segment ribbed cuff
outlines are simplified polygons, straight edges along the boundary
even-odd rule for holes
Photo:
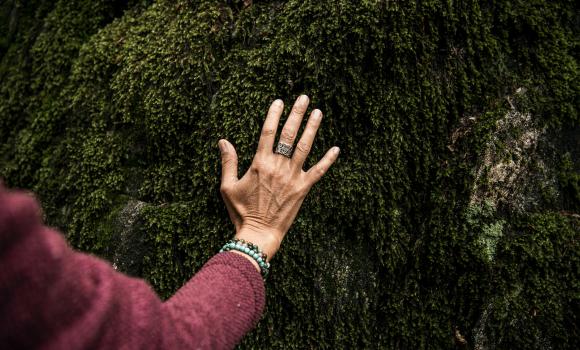
[[[223,252],[217,254],[208,261],[205,266],[222,265],[233,267],[239,271],[242,276],[249,282],[254,293],[254,298],[253,323],[253,327],[257,324],[261,317],[265,306],[265,284],[260,272],[258,272],[255,266],[246,258],[238,254],[231,252]]]

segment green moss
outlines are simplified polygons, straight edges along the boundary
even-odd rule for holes
[[[505,220],[499,219],[494,205],[491,201],[486,201],[481,205],[475,205],[473,204],[467,207],[465,218],[468,230],[472,235],[476,235],[482,251],[489,261],[490,262],[494,262],[496,247],[503,234],[503,229],[506,224]]]
[[[490,300],[490,311],[486,322],[482,327],[487,334],[486,339],[488,345],[494,348],[573,348],[571,340],[578,337],[577,329],[568,327],[577,324],[576,318],[580,307],[580,299],[577,275],[579,267],[580,250],[578,244],[580,223],[578,219],[551,213],[533,215],[516,221],[507,236],[498,249],[495,273],[492,284],[493,296]]]
[[[76,1],[0,4],[0,19],[13,18],[14,6],[19,6],[18,22],[0,25],[0,170],[8,185],[32,189],[40,195],[50,224],[61,228],[75,247],[115,260],[134,246],[138,252],[118,268],[147,279],[164,298],[169,296],[217,251],[234,230],[219,194],[219,138],[226,137],[237,147],[242,173],[251,162],[265,111],[274,98],[284,98],[288,112],[295,97],[306,92],[326,116],[307,165],[312,165],[331,145],[341,146],[341,158],[310,194],[272,267],[265,317],[244,341],[240,348],[454,348],[460,333],[470,347],[485,341],[500,348],[569,347],[578,342],[577,322],[570,312],[577,306],[577,250],[563,248],[576,238],[574,190],[577,177],[577,143],[561,145],[558,134],[578,131],[577,13],[574,1],[420,2],[364,1],[255,1],[248,7],[240,1]],[[498,190],[492,182],[478,180],[481,158],[512,103],[533,118],[534,126],[544,132],[562,166],[557,185],[533,211],[513,212],[509,206],[488,207],[472,201],[474,185],[487,186],[485,194]],[[130,226],[118,224],[126,208],[137,201],[142,203]],[[527,189],[544,176],[528,162],[530,170],[521,180]],[[533,307],[551,319],[528,317]],[[514,101],[506,99],[521,88],[527,91]],[[115,245],[118,237],[125,239],[122,249]],[[553,213],[564,210],[566,218]]]
[[[580,171],[577,169],[580,165],[577,158],[575,158],[577,164],[575,165],[572,160],[572,153],[566,152],[562,157],[559,174],[559,178],[562,188],[562,192],[564,196],[564,206],[568,209],[572,210],[576,212],[580,211]]]

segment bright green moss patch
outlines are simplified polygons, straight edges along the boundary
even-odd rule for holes
[[[295,97],[306,92],[325,119],[307,165],[312,165],[331,145],[341,146],[341,157],[321,182],[312,190],[273,265],[267,288],[267,310],[260,324],[243,342],[240,348],[476,348],[567,348],[578,342],[578,221],[578,81],[577,43],[579,20],[573,1],[419,2],[369,1],[103,1],[5,2],[0,7],[0,174],[8,185],[33,189],[42,200],[49,224],[61,227],[74,247],[104,256],[125,272],[145,278],[166,299],[230,239],[233,228],[219,194],[219,154],[216,141],[226,136],[237,148],[242,173],[251,162],[267,107],[276,98],[283,98],[288,112]]]

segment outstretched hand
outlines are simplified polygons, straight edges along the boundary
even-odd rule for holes
[[[322,118],[322,112],[316,108],[312,111],[300,139],[297,144],[291,158],[273,151],[276,133],[284,105],[282,100],[275,100],[271,105],[262,129],[257,151],[249,168],[242,178],[238,180],[238,160],[236,151],[233,145],[225,139],[219,141],[222,164],[222,177],[220,190],[230,216],[236,228],[236,237],[257,244],[267,256],[269,261],[278,250],[282,241],[295,218],[304,199],[314,184],[320,180],[337,158],[339,153],[339,147],[332,147],[317,164],[306,171],[302,170],[304,163],[310,151]],[[279,143],[293,147],[300,126],[309,103],[309,99],[305,94],[297,99],[281,132]]]

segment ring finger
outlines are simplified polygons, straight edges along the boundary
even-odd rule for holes
[[[303,118],[309,103],[309,98],[305,95],[301,95],[296,101],[288,118],[281,132],[279,142],[285,144],[289,146],[293,145],[295,140]]]

